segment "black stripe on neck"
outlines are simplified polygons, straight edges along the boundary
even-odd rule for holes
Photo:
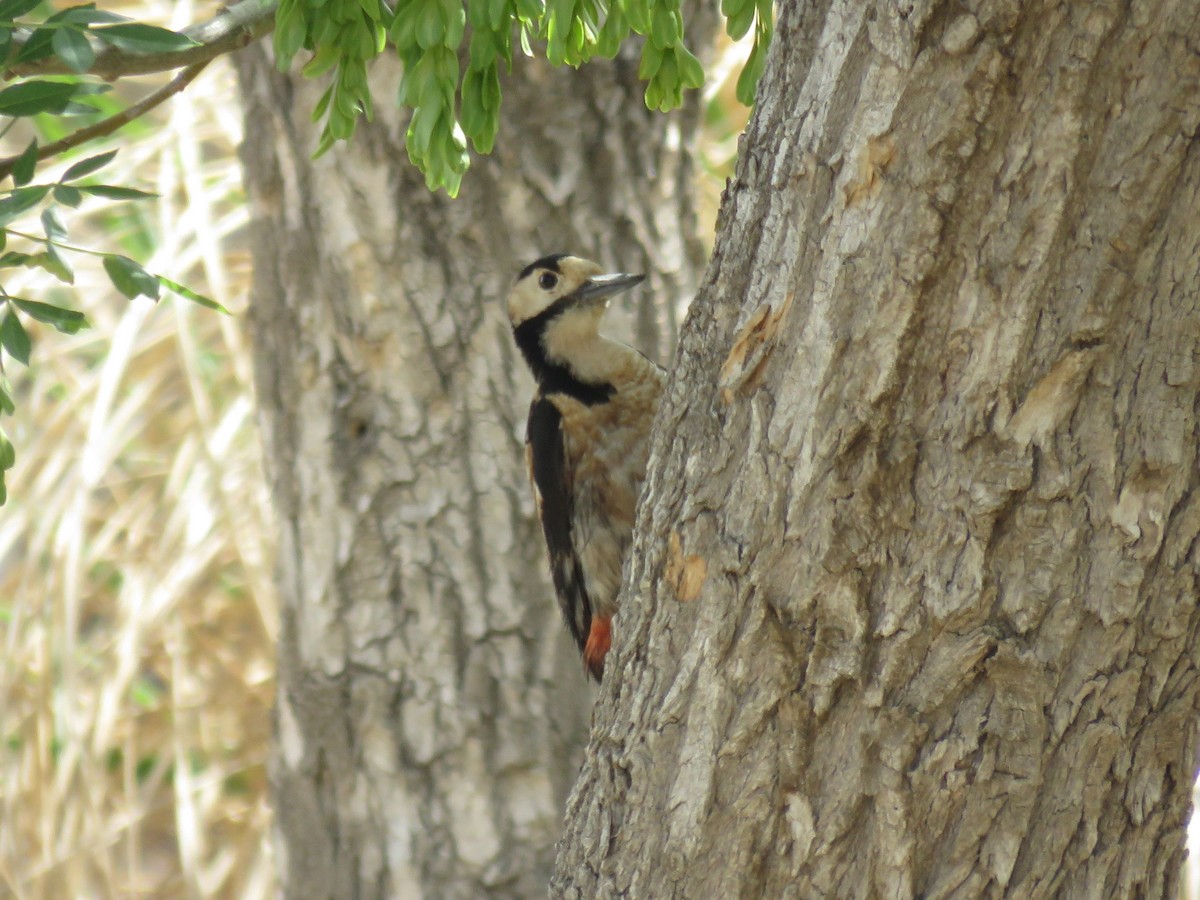
[[[560,394],[572,397],[587,406],[593,406],[609,401],[616,392],[615,386],[607,382],[593,383],[585,382],[575,376],[568,368],[558,365],[551,365],[545,370],[545,374],[539,381],[543,395]]]
[[[548,359],[542,342],[542,338],[549,324],[563,312],[571,298],[561,298],[540,313],[513,328],[514,339],[544,394],[564,394],[590,406],[608,401],[616,392],[615,386],[606,382],[593,383],[581,380],[565,365]]]

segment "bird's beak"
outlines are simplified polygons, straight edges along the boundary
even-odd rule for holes
[[[592,277],[581,286],[577,292],[579,299],[585,301],[606,298],[629,289],[642,282],[646,276],[642,274],[605,274]]]

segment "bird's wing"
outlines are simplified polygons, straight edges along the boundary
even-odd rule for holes
[[[572,533],[572,477],[565,449],[561,412],[548,398],[538,396],[531,405],[527,426],[526,455],[531,480],[549,554],[552,577],[560,607],[566,623],[581,651],[585,646],[592,625],[592,604],[587,592],[584,576]]]

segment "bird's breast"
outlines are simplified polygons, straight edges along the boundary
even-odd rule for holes
[[[606,402],[589,405],[568,396],[550,397],[560,411],[567,467],[571,474],[578,511],[581,515],[589,504],[597,508],[588,515],[619,527],[631,529],[639,490],[644,477],[649,448],[650,429],[661,392],[660,380],[652,377],[643,380],[621,383]]]

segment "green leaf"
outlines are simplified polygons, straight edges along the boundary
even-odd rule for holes
[[[113,284],[127,298],[132,299],[143,295],[155,300],[159,299],[160,287],[159,279],[145,270],[142,266],[130,258],[115,254],[104,255],[103,265]]]
[[[568,40],[574,9],[573,0],[548,0],[545,18],[546,57],[552,64],[559,65],[570,61],[568,54]]]
[[[231,315],[229,310],[214,300],[204,295],[198,293],[176,282],[170,280],[161,275],[157,277],[163,286],[182,297],[201,306],[227,315]]]
[[[34,256],[31,261],[60,281],[69,284],[74,284],[74,274],[72,269],[57,247],[51,244],[45,252]]]
[[[515,0],[514,4],[518,20],[526,24],[531,24],[540,15],[544,5],[544,0]]]
[[[0,324],[0,343],[8,354],[24,365],[28,367],[31,344],[28,334],[16,315],[10,309],[5,314],[3,320]]]
[[[758,38],[762,38],[764,34],[768,41],[773,34],[774,26],[773,22],[774,8],[774,0],[756,0],[756,4],[759,21],[759,31]]]
[[[614,58],[619,50],[621,44],[630,33],[630,27],[619,7],[614,3],[609,9],[608,15],[597,38],[596,52],[600,57],[610,59]]]
[[[748,32],[754,21],[755,7],[754,0],[722,0],[721,7],[722,14],[726,16],[726,32],[734,40],[740,40]]]
[[[6,502],[7,492],[6,485],[4,479],[4,473],[15,465],[15,451],[11,442],[1,429],[0,432],[0,505]]]
[[[318,144],[311,157],[314,160],[319,158],[331,149],[336,142],[336,140],[327,127],[322,133],[319,139]]]
[[[436,3],[427,1],[422,6],[416,22],[415,36],[417,45],[423,49],[428,49],[442,43],[445,32],[445,24]]]
[[[63,175],[60,181],[67,182],[85,176],[101,168],[112,160],[119,151],[113,150],[83,160],[72,165]]]
[[[34,138],[15,162],[12,171],[14,182],[17,186],[24,186],[32,179],[38,159],[38,140]]]
[[[0,255],[0,268],[11,268],[29,265],[30,254],[13,251],[9,251]]]
[[[19,309],[38,321],[51,325],[59,331],[66,334],[75,334],[81,329],[89,327],[84,314],[78,311],[55,306],[41,302],[15,298],[10,298],[10,302],[15,304]]]
[[[471,26],[473,33],[480,33],[492,29],[489,18],[489,0],[467,0],[467,19]]]
[[[307,34],[307,26],[305,18],[303,0],[285,0],[280,5],[276,15],[274,46],[279,71],[287,71],[295,55],[304,45]]]
[[[81,192],[77,188],[67,185],[58,185],[54,187],[53,194],[55,200],[66,206],[74,208],[78,206],[82,199]]]
[[[499,126],[499,109],[501,98],[501,91],[496,63],[479,70],[469,70],[464,77],[461,90],[460,123],[477,151],[484,154],[491,152]]]
[[[482,70],[497,65],[497,59],[505,56],[505,41],[504,36],[484,31],[473,31],[469,45],[469,69]]]
[[[38,204],[46,196],[50,189],[50,185],[35,185],[16,189],[7,197],[0,199],[0,228],[7,225]]]
[[[682,22],[679,12],[671,9],[664,3],[657,3],[652,12],[650,37],[660,49],[664,49],[675,46],[682,38]]]
[[[85,35],[73,29],[64,27],[55,30],[51,43],[55,55],[74,72],[82,74],[91,67],[95,59],[95,51]]]
[[[96,24],[107,24],[133,21],[129,18],[121,15],[96,8],[94,3],[69,8],[51,17],[52,21],[66,22],[85,25]]]
[[[676,56],[679,61],[681,82],[684,87],[695,89],[700,88],[704,83],[705,78],[702,64],[686,47],[681,44],[676,47]]]
[[[38,6],[41,0],[0,0],[0,21],[8,21],[17,19],[31,11]]]
[[[40,80],[31,80],[0,90],[0,115],[12,117],[30,116],[41,112],[60,113],[77,90],[77,86],[71,83]]]
[[[655,77],[661,66],[664,58],[662,51],[648,40],[643,46],[637,77],[642,80],[649,81]]]
[[[318,101],[311,114],[311,121],[315,123],[319,121],[325,114],[328,108],[333,91],[333,86],[329,85],[325,90]]]
[[[17,63],[37,61],[48,57],[53,53],[52,45],[53,35],[57,29],[51,28],[37,28],[20,47],[15,59]]]
[[[86,194],[113,199],[141,199],[158,197],[158,194],[121,186],[105,185],[79,185],[78,190]]]
[[[624,13],[633,31],[643,35],[647,34],[651,27],[651,5],[649,0],[627,0],[622,4]]]
[[[446,27],[443,44],[447,49],[456,50],[461,45],[465,30],[466,20],[466,13],[461,0],[442,0],[441,7],[441,13]]]
[[[381,17],[381,13],[386,15],[387,11],[378,0],[359,0],[360,7],[367,16],[373,21],[379,21]]]
[[[91,33],[101,40],[125,51],[137,53],[161,53],[178,51],[198,46],[198,42],[186,36],[167,29],[139,22],[132,22],[91,29]]]
[[[767,52],[767,41],[759,34],[749,56],[737,80],[735,93],[739,102],[746,106],[753,106],[758,82],[765,68]]]
[[[0,374],[0,413],[11,415],[15,412],[15,404],[12,398],[12,391],[11,386],[7,378]]]
[[[41,213],[41,220],[45,234],[48,240],[53,241],[61,241],[67,239],[67,231],[64,223],[54,207],[49,207]]]
[[[314,56],[302,67],[301,72],[306,78],[316,78],[325,74],[337,66],[341,60],[341,54],[338,49],[332,46],[327,45],[320,48]]]

